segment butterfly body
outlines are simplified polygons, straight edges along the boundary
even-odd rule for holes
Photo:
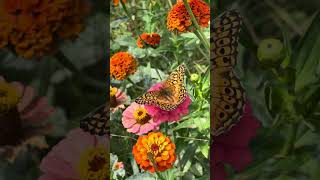
[[[156,106],[163,110],[168,111],[174,110],[175,109],[186,99],[187,95],[187,91],[184,85],[185,67],[185,65],[181,64],[183,65],[178,66],[178,68],[169,75],[168,79],[163,82],[162,81],[161,87],[160,89],[152,91],[150,91],[139,97],[135,100],[136,103]]]
[[[234,68],[236,64],[238,40],[240,29],[242,21],[240,15],[235,11],[230,11],[225,13],[224,13],[219,17],[215,19],[213,25],[214,25],[213,32],[210,39],[211,45],[211,85],[212,89],[211,94],[211,119],[212,117],[211,126],[213,136],[217,136],[229,130],[239,121],[242,116],[245,98],[245,94],[240,82],[234,72]]]

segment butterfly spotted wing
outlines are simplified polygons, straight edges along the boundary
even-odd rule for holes
[[[213,25],[213,33],[211,33],[210,41],[211,47],[211,85],[212,89],[211,94],[211,119],[211,131],[213,136],[217,136],[231,129],[232,126],[239,121],[243,112],[244,102],[245,101],[244,90],[234,72],[234,68],[236,64],[238,40],[241,24],[242,23],[241,16],[235,11],[228,11],[215,19]]]
[[[180,105],[185,99],[187,95],[187,91],[184,85],[185,68],[186,68],[184,64],[180,65],[178,68],[169,75],[168,79],[163,82],[162,87],[160,90],[152,91],[150,91],[139,97],[135,100],[136,103],[141,104],[153,105],[158,107],[162,109],[163,110],[170,111],[176,109],[178,105]]]
[[[87,132],[88,132],[93,135],[97,135],[102,136],[108,133],[109,133],[109,112],[110,110],[108,104],[107,106],[108,102],[106,105],[103,105],[99,107],[84,118],[80,121],[80,128]]]

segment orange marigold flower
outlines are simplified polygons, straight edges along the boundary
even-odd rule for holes
[[[132,151],[135,159],[142,169],[147,170],[153,173],[153,172],[158,171],[164,171],[172,167],[176,159],[175,150],[176,149],[175,145],[169,138],[165,136],[160,132],[151,132],[147,135],[143,136],[139,136],[137,142],[133,147]]]
[[[118,52],[111,57],[110,64],[110,76],[117,80],[123,80],[129,76],[135,73],[137,68],[137,63],[133,56],[130,54],[126,52]]]
[[[140,35],[137,40],[137,43],[136,43],[139,48],[143,48],[146,46],[144,45],[151,46],[152,48],[156,48],[160,43],[160,35],[156,33],[152,33],[148,34],[149,33],[144,33]]]
[[[178,30],[176,31],[182,32],[191,31],[190,27],[192,24],[191,18],[186,9],[183,2],[180,0],[173,6],[169,13],[167,17],[167,28],[171,31]],[[188,2],[194,15],[196,18],[199,25],[199,26],[204,27],[208,27],[208,24],[210,20],[210,8],[208,4],[201,0],[188,0]]]
[[[25,58],[39,58],[50,53],[55,51],[57,46],[61,40],[70,39],[74,39],[84,28],[84,18],[90,13],[90,5],[88,0],[42,0],[44,1],[36,0],[2,0],[0,3],[0,48],[10,47],[18,55]]]
[[[113,0],[113,2],[114,6],[118,6],[120,1],[121,0]],[[122,0],[123,3],[126,3],[126,0]]]

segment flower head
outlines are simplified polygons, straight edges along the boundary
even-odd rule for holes
[[[154,118],[151,116],[147,110],[144,105],[140,105],[134,102],[123,112],[122,117],[122,123],[125,128],[127,128],[127,131],[130,132],[140,135],[144,134],[152,130],[158,129],[159,123],[160,122],[156,123]]]
[[[120,109],[124,109],[125,108],[124,104],[128,99],[127,95],[124,93],[119,89],[115,87],[110,86],[110,109],[113,113],[114,112],[120,108]]]
[[[69,132],[66,138],[61,141],[43,158],[41,163],[40,168],[43,173],[39,180],[45,180],[54,179],[58,180],[67,179],[83,180],[92,179],[109,179],[109,166],[110,162],[109,151],[109,146],[108,137],[104,136],[100,137],[92,135],[83,131],[79,127]]]
[[[191,31],[190,27],[191,27],[192,23],[191,18],[182,1],[177,1],[177,2],[172,8],[169,13],[167,17],[167,28],[171,31],[178,30],[176,31],[182,32]],[[210,8],[204,1],[200,0],[188,0],[188,2],[195,17],[199,25],[199,26],[204,27],[208,27],[208,26],[210,19]]]
[[[113,0],[113,4],[114,6],[118,6],[120,1],[121,0]],[[126,3],[126,0],[122,0],[123,3]]]
[[[153,172],[158,171],[164,171],[172,167],[176,159],[175,150],[175,144],[167,137],[160,132],[151,132],[147,135],[139,137],[136,144],[133,147],[132,151],[135,159],[142,169],[147,170],[153,173]]]
[[[45,140],[44,136],[50,133],[52,129],[52,125],[45,121],[54,111],[54,108],[48,105],[48,100],[44,97],[37,97],[34,89],[29,86],[25,86],[18,82],[12,82],[10,83],[6,82],[4,78],[0,76],[0,116],[1,122],[0,131],[0,154],[10,161],[13,161],[18,153],[27,149],[28,146],[32,146],[40,149],[47,148],[47,144]]]
[[[129,76],[135,73],[137,68],[137,63],[133,56],[130,54],[126,52],[118,52],[111,57],[110,64],[110,74],[114,79],[119,80],[123,80]]]
[[[222,180],[227,179],[226,174],[224,170],[224,164],[227,163],[231,165],[235,170],[239,171],[243,170],[252,160],[251,152],[250,151],[249,144],[250,140],[256,136],[257,130],[260,126],[260,122],[252,115],[252,111],[250,105],[247,103],[245,106],[245,110],[243,115],[239,122],[231,129],[227,133],[219,135],[220,136],[213,137],[213,142],[211,145],[211,152],[213,172],[215,172],[213,178]]]
[[[171,111],[162,110],[162,109],[156,106],[150,105],[145,105],[145,107],[151,116],[158,122],[158,121],[163,122],[172,122],[179,121],[181,117],[188,114],[189,113],[189,109],[188,108],[191,103],[191,100],[189,96],[187,95],[186,99],[179,105],[178,104],[177,108]],[[148,90],[148,91],[152,91],[159,90],[162,88],[163,88],[163,83],[157,83]]]
[[[152,34],[144,33],[140,35],[139,36],[137,42],[138,43],[136,43],[139,48],[144,48],[149,46],[153,48],[156,48],[160,43],[160,35],[156,33],[150,33]]]
[[[84,19],[90,10],[90,5],[88,1],[78,0],[73,1],[65,0],[39,1],[41,0],[4,0],[0,2],[0,48],[8,47],[13,49],[17,55],[26,58],[38,58],[54,51],[59,40],[70,39],[77,37],[80,32],[84,29]]]

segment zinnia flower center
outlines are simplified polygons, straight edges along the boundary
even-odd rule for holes
[[[151,150],[154,151],[155,151],[159,150],[159,146],[155,144],[152,144],[151,146]]]
[[[151,117],[147,112],[147,111],[144,107],[140,107],[135,110],[133,115],[137,122],[138,123],[142,125],[147,123],[151,118]]]
[[[97,147],[93,147],[88,149],[81,154],[79,166],[79,171],[81,176],[81,180],[85,180],[90,179],[94,180],[103,179],[108,179],[109,177],[109,153],[105,147],[103,146],[99,146]]]
[[[19,97],[17,92],[15,88],[8,83],[4,82],[0,82],[0,113],[5,113],[12,109],[17,105],[19,101]]]

